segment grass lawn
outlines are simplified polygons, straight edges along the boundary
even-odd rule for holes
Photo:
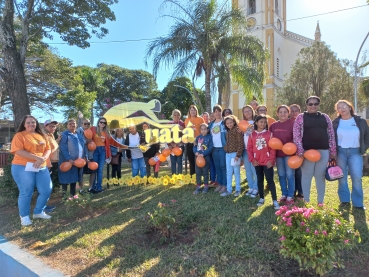
[[[300,271],[296,261],[284,259],[279,253],[278,234],[272,230],[272,225],[277,223],[270,194],[266,194],[266,204],[260,208],[255,208],[258,198],[254,199],[245,196],[239,197],[221,197],[212,190],[207,194],[192,195],[195,186],[160,186],[150,185],[137,187],[112,187],[103,193],[93,196],[91,206],[87,208],[74,208],[70,211],[61,201],[61,194],[54,193],[49,203],[57,206],[50,221],[34,220],[33,226],[21,228],[17,210],[14,199],[7,199],[0,194],[0,234],[43,260],[48,264],[72,276],[237,276],[315,276],[312,272]],[[344,255],[345,269],[334,269],[328,276],[368,276],[369,268],[369,242],[368,215],[363,211],[351,208],[342,211],[345,218],[354,224],[362,239],[360,244]],[[168,203],[173,199],[177,200],[174,208],[177,215],[178,233],[175,239],[165,243],[148,227],[144,218],[157,207],[158,202]],[[337,182],[327,182],[326,205],[338,209]],[[364,186],[365,204],[369,209],[369,177],[364,177]],[[316,205],[315,188],[313,184],[312,195],[312,204]],[[161,169],[160,175],[168,174],[168,167]],[[130,174],[130,168],[123,168],[122,173]],[[246,183],[242,185],[243,193],[247,187]],[[277,195],[281,196],[278,182]],[[242,170],[242,181],[246,173]]]

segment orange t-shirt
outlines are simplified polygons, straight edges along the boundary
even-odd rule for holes
[[[105,146],[105,141],[107,138],[106,132],[101,132],[101,136],[100,137],[98,133],[97,133],[92,137],[94,138],[92,138],[96,145],[97,146]]]
[[[16,133],[14,137],[11,144],[11,153],[15,154],[12,163],[13,164],[26,166],[26,162],[35,162],[35,159],[30,159],[24,158],[14,153],[19,150],[25,150],[32,154],[37,156],[42,157],[42,156],[46,150],[51,150],[50,145],[48,141],[44,137],[37,133],[32,134],[25,131]],[[46,166],[46,162],[41,165],[41,167]]]
[[[277,121],[273,118],[269,116],[267,116],[268,129],[274,122],[275,122]]]
[[[194,131],[195,137],[195,138],[200,135],[200,125],[205,122],[204,121],[203,118],[199,117],[195,117],[197,118],[186,118],[185,123],[186,128],[189,122],[191,122],[195,127]]]

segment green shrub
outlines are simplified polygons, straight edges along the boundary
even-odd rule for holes
[[[8,163],[3,168],[3,176],[1,179],[0,183],[1,193],[9,196],[13,198],[14,198],[18,197],[19,193],[18,187],[17,186],[12,176],[11,171],[11,163],[13,159],[13,155],[9,153],[8,158]]]
[[[175,229],[175,225],[176,221],[175,218],[171,212],[171,208],[172,209],[175,202],[174,203],[172,199],[172,205],[170,205],[163,203],[159,202],[157,207],[152,213],[148,212],[149,219],[148,221],[151,226],[159,231],[163,239],[165,240],[173,237],[173,233]]]
[[[317,274],[323,275],[329,272],[335,266],[343,267],[339,259],[339,255],[343,250],[352,248],[356,235],[353,226],[343,219],[340,213],[332,209],[326,209],[321,206],[317,209],[304,207],[290,206],[282,206],[280,210],[275,213],[278,215],[278,226],[274,226],[280,236],[281,246],[280,253],[287,258],[293,258],[299,262],[300,268],[305,269],[314,269]]]

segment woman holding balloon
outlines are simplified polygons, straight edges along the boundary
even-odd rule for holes
[[[87,151],[85,141],[81,133],[77,133],[76,130],[77,125],[75,119],[69,119],[67,122],[67,130],[63,132],[61,138],[59,146],[60,147],[59,168],[58,173],[59,181],[62,185],[63,196],[65,196],[67,192],[67,187],[70,183],[70,195],[74,196],[76,193],[76,182],[81,182],[81,172],[86,162],[83,158],[87,158]]]
[[[297,147],[297,155],[306,158],[303,162],[301,167],[302,175],[301,183],[305,201],[310,203],[310,195],[311,183],[313,176],[315,179],[316,186],[318,197],[318,204],[323,204],[325,193],[325,172],[329,159],[335,159],[336,155],[336,147],[335,136],[331,120],[328,115],[319,112],[320,98],[316,96],[311,96],[306,99],[307,111],[297,116],[293,129],[293,140]]]
[[[279,139],[283,145],[282,149],[276,150],[276,162],[278,175],[282,193],[282,197],[278,200],[281,202],[287,201],[288,202],[292,202],[295,190],[295,170],[289,167],[288,164],[289,155],[293,155],[296,151],[296,147],[293,143],[293,131],[294,121],[289,118],[290,110],[288,106],[284,105],[280,105],[277,109],[277,115],[279,120],[271,125],[269,129],[272,133],[274,138]]]
[[[177,153],[173,153],[170,155],[171,165],[171,170],[172,174],[182,174],[183,168],[182,159],[183,161],[183,154],[184,148],[183,143],[177,143],[171,142],[173,143],[169,144],[169,149],[171,150],[176,149],[175,152]],[[179,118],[181,118],[181,114],[180,110],[176,109],[172,111],[173,124],[178,124],[179,130],[183,130],[185,126],[185,123]],[[182,132],[180,132],[179,136],[182,137]]]

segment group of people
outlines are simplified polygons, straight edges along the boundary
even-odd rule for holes
[[[280,203],[292,201],[293,197],[300,197],[309,203],[312,178],[315,179],[319,204],[323,204],[325,192],[325,170],[329,160],[336,160],[337,165],[341,167],[344,177],[338,181],[338,195],[342,204],[348,204],[352,201],[353,207],[364,209],[362,184],[363,156],[369,146],[369,128],[365,120],[356,115],[352,104],[345,100],[339,100],[336,104],[337,118],[331,121],[329,116],[319,111],[320,97],[312,96],[306,99],[306,111],[302,113],[299,105],[294,104],[290,106],[282,105],[277,108],[278,121],[268,115],[267,107],[254,101],[242,108],[242,120],[249,122],[245,132],[238,127],[239,120],[230,109],[224,109],[219,105],[215,105],[211,113],[200,116],[195,105],[190,106],[185,121],[181,121],[181,112],[177,109],[172,112],[173,124],[178,124],[180,131],[189,126],[194,129],[195,141],[186,143],[171,143],[166,146],[171,149],[178,146],[183,150],[181,155],[170,155],[171,169],[172,174],[181,174],[183,155],[185,148],[189,163],[190,175],[196,174],[197,187],[193,193],[208,193],[209,185],[216,186],[215,192],[219,192],[223,198],[232,194],[236,197],[241,195],[240,167],[244,164],[249,190],[244,194],[253,198],[259,197],[258,206],[264,205],[264,177],[271,194],[274,208],[279,209]],[[22,226],[32,224],[30,216],[30,204],[35,186],[39,194],[32,218],[48,219],[52,217],[46,213],[52,211],[54,207],[46,205],[52,191],[52,181],[57,177],[65,194],[69,185],[71,195],[75,195],[77,181],[83,193],[82,174],[89,174],[89,193],[99,193],[103,191],[102,184],[104,163],[112,163],[112,177],[121,177],[121,157],[125,154],[132,167],[132,176],[150,176],[151,172],[150,158],[157,156],[160,151],[160,143],[152,144],[149,150],[144,153],[137,146],[146,143],[145,134],[137,131],[136,126],[129,126],[129,132],[125,137],[122,129],[117,129],[111,134],[106,118],[102,117],[97,121],[97,126],[91,126],[89,119],[82,119],[82,127],[77,127],[77,122],[73,119],[67,120],[67,128],[56,140],[53,135],[59,122],[49,120],[44,123],[44,132],[35,117],[27,115],[23,119],[12,141],[11,152],[15,155],[12,164],[12,174],[20,192],[18,200],[19,211]],[[274,137],[280,139],[283,144],[293,142],[297,147],[296,155],[303,157],[304,152],[311,149],[319,151],[321,158],[315,163],[304,158],[301,168],[293,169],[288,166],[288,156],[283,151],[270,148],[267,142]],[[282,193],[278,201],[274,180],[274,166],[276,166]],[[76,166],[75,161],[81,157],[87,161],[86,166],[82,168]],[[67,161],[73,165],[68,171],[61,171],[60,165]],[[92,160],[98,164],[97,170],[90,169],[88,165]],[[197,165],[196,160],[200,156],[204,158],[205,164]],[[352,191],[348,185],[348,171],[350,172],[352,183]],[[158,165],[153,168],[154,176],[158,176]],[[233,175],[235,176],[235,193],[232,187]],[[143,130],[150,128],[149,124],[143,123]],[[91,137],[85,135],[86,130],[91,130]]]
[[[121,173],[120,166],[120,157],[125,147],[122,129],[117,129],[114,135],[111,134],[105,117],[99,118],[97,126],[91,126],[89,119],[83,119],[81,127],[77,128],[77,122],[73,119],[69,119],[66,124],[67,129],[55,139],[54,134],[59,122],[48,119],[44,124],[44,132],[38,121],[33,115],[25,115],[12,141],[11,151],[14,155],[12,163],[12,175],[19,189],[18,205],[22,226],[31,225],[30,210],[30,204],[35,186],[39,194],[34,211],[33,218],[51,219],[51,216],[45,212],[51,212],[55,207],[46,205],[51,193],[53,185],[52,180],[58,180],[62,187],[63,195],[67,194],[68,184],[70,188],[70,195],[74,196],[76,192],[76,185],[78,181],[83,193],[83,174],[90,174],[90,186],[88,190],[91,193],[99,193],[103,191],[102,184],[104,163],[110,163],[117,155],[116,164],[112,164],[112,172],[119,177]],[[82,158],[87,162],[84,167],[76,166],[75,161]],[[60,165],[68,161],[72,167],[67,170],[62,170]],[[93,161],[99,165],[96,170],[89,169],[88,163]],[[89,139],[83,133],[89,129],[92,135]],[[94,144],[90,151],[88,144]]]
[[[346,205],[352,203],[355,208],[365,209],[362,185],[363,165],[362,156],[369,147],[369,128],[366,120],[355,114],[354,107],[349,101],[339,100],[335,105],[337,116],[332,122],[328,115],[319,111],[320,98],[316,96],[310,96],[306,101],[306,111],[302,113],[299,105],[281,105],[276,109],[278,121],[267,115],[267,106],[259,105],[254,101],[242,108],[242,119],[250,123],[244,133],[238,126],[239,120],[230,109],[222,110],[222,106],[214,105],[212,114],[200,117],[195,106],[190,106],[185,126],[190,122],[193,124],[196,137],[194,144],[187,143],[187,149],[190,165],[190,175],[196,172],[197,182],[197,187],[193,193],[197,194],[201,191],[207,194],[209,185],[213,183],[217,186],[215,190],[222,196],[232,195],[232,187],[233,175],[235,176],[235,198],[241,194],[240,167],[244,164],[249,189],[245,194],[253,198],[260,196],[257,206],[261,206],[265,203],[264,194],[264,177],[271,194],[274,208],[279,209],[281,203],[292,202],[294,197],[302,198],[306,202],[310,202],[311,183],[314,176],[317,192],[317,203],[323,205],[326,187],[325,172],[329,161],[334,161],[343,171],[343,178],[338,180],[338,194],[341,204]],[[320,153],[320,159],[315,162],[304,159],[300,168],[294,169],[288,166],[289,155],[280,150],[273,149],[268,145],[270,138],[278,138],[283,144],[294,143],[297,147],[296,155],[303,159],[305,151],[313,149]],[[274,178],[274,165],[277,169],[282,196],[277,200],[276,189]],[[195,157],[200,155],[205,158],[206,167],[197,167]],[[350,191],[348,183],[348,171],[352,181],[352,190]],[[209,123],[203,120],[214,117]],[[201,178],[205,178],[203,190]]]

